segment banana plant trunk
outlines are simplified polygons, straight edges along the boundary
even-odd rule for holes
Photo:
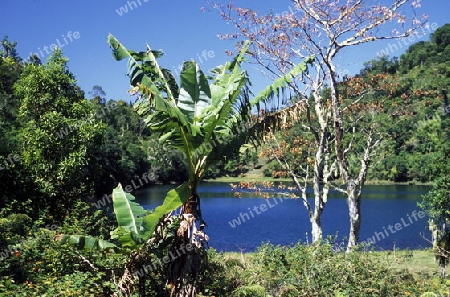
[[[168,286],[170,287],[170,297],[193,297],[198,295],[199,291],[198,282],[200,274],[207,261],[206,247],[208,238],[204,231],[205,224],[202,218],[200,206],[200,198],[194,190],[192,195],[182,207],[182,215],[180,226],[177,231],[177,238],[173,253],[180,255],[172,262]]]

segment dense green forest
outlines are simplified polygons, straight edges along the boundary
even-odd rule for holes
[[[25,257],[7,257],[2,253],[0,265],[0,276],[5,280],[0,286],[0,291],[23,290],[19,296],[27,296],[24,288],[36,286],[36,294],[41,294],[47,285],[50,293],[57,292],[57,285],[77,289],[88,285],[94,297],[101,292],[108,296],[113,287],[106,268],[117,266],[123,260],[116,253],[107,256],[93,251],[90,258],[105,269],[94,274],[86,272],[89,265],[77,251],[68,246],[60,247],[47,229],[69,234],[87,234],[106,239],[115,223],[106,213],[111,212],[111,205],[99,206],[98,201],[111,193],[118,183],[129,186],[130,192],[152,184],[179,183],[187,179],[186,161],[182,153],[159,143],[157,134],[151,132],[142,119],[133,109],[134,100],[109,99],[101,86],[95,86],[86,94],[78,85],[75,77],[68,67],[68,60],[61,51],[56,49],[44,64],[37,57],[21,58],[16,49],[17,43],[6,37],[1,41],[0,55],[0,250],[28,241],[33,248],[24,251]],[[424,183],[434,182],[440,174],[435,164],[442,161],[450,142],[450,106],[448,97],[450,92],[450,24],[446,24],[434,32],[428,40],[411,45],[401,57],[382,56],[365,63],[359,74],[341,79],[341,92],[350,92],[369,84],[380,86],[367,104],[377,104],[380,112],[373,118],[384,135],[384,141],[369,172],[368,181]],[[284,177],[283,169],[273,159],[265,145],[256,148],[233,146],[232,157],[220,160],[205,174],[205,178],[244,175],[259,165],[266,177]],[[203,289],[220,292],[225,296],[239,285],[227,277],[216,254],[212,254],[210,272],[217,273],[218,279],[213,281],[202,275],[209,284]],[[260,252],[265,265],[272,269],[285,266],[282,256],[277,264],[278,249],[267,245]],[[298,144],[301,127],[294,123],[284,132],[287,149],[294,143]],[[376,273],[383,276],[382,268],[365,259],[368,266],[357,268],[367,274]],[[298,150],[287,150],[285,154],[293,163],[306,161]],[[311,251],[305,249],[304,254],[289,254],[291,258],[307,257]],[[320,251],[325,259],[331,252],[325,247]],[[250,290],[259,290],[248,283]],[[274,276],[267,276],[268,283]],[[335,265],[341,264],[337,258]],[[395,289],[384,287],[386,291]]]
[[[397,85],[385,105],[384,113],[389,115],[383,127],[389,135],[389,143],[385,149],[386,156],[384,160],[372,168],[371,173],[372,178],[403,182],[408,181],[431,182],[437,178],[433,164],[442,156],[444,148],[449,145],[450,106],[448,98],[450,82],[450,63],[449,59],[450,25],[447,24],[434,32],[429,41],[421,41],[411,46],[400,58],[389,59],[385,57],[366,63],[366,67],[361,72],[362,77],[368,73],[382,73],[390,75]]]

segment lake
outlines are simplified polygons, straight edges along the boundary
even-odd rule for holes
[[[263,242],[270,242],[274,244],[287,245],[300,241],[305,243],[311,241],[309,220],[305,209],[300,199],[264,198],[238,198],[234,197],[229,183],[209,182],[200,184],[198,193],[201,198],[201,203],[204,220],[207,224],[206,232],[210,237],[209,245],[219,251],[242,251],[249,252],[253,251]],[[373,239],[375,248],[382,250],[390,250],[394,248],[409,249],[426,248],[432,246],[422,238],[421,233],[430,238],[430,233],[428,229],[427,217],[418,216],[419,209],[417,205],[421,198],[430,188],[426,186],[408,185],[369,185],[364,188],[361,210],[362,218],[360,241],[365,241],[369,238]],[[322,225],[324,237],[328,235],[336,236],[340,242],[347,236],[349,228],[349,221],[346,201],[342,194],[335,192],[331,192],[330,197],[322,216]],[[152,209],[161,204],[167,191],[175,187],[166,185],[153,187],[131,193],[142,206],[147,209]]]

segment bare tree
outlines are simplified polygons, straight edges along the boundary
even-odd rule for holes
[[[390,5],[384,6],[373,1],[353,0],[292,0],[292,6],[280,14],[268,14],[260,16],[253,10],[235,7],[231,4],[225,5],[215,5],[223,19],[234,24],[238,31],[234,34],[225,34],[222,38],[250,39],[253,43],[253,59],[268,76],[274,78],[282,75],[295,65],[296,60],[315,55],[314,67],[306,74],[291,83],[291,87],[303,98],[308,101],[308,114],[314,113],[314,119],[305,123],[316,137],[317,147],[315,154],[314,177],[313,182],[316,213],[319,218],[313,221],[320,224],[320,215],[325,205],[329,187],[328,172],[334,165],[338,168],[341,184],[335,188],[345,194],[347,198],[350,221],[350,228],[347,248],[349,252],[358,242],[361,222],[361,194],[367,175],[371,154],[381,141],[375,130],[376,126],[368,122],[363,131],[365,146],[356,148],[352,140],[355,130],[346,120],[345,113],[347,109],[362,100],[366,96],[348,96],[354,102],[344,102],[339,91],[339,70],[335,61],[337,56],[343,49],[378,40],[404,38],[416,33],[419,28],[426,24],[425,17],[418,18],[415,10],[420,6],[420,0],[392,0]],[[405,15],[403,9],[413,11],[410,21]],[[314,239],[320,238],[321,232],[315,230]],[[324,184],[322,188],[316,187],[318,183]],[[357,158],[359,162],[348,162]],[[368,114],[374,111],[369,109]],[[359,170],[354,170],[355,165]]]

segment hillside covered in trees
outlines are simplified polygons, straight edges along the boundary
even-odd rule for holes
[[[444,155],[444,148],[449,145],[450,113],[449,97],[450,89],[450,24],[446,24],[434,32],[428,41],[421,41],[412,45],[399,57],[381,56],[364,63],[364,68],[353,77],[347,76],[341,79],[340,86],[342,94],[350,97],[365,93],[367,99],[360,101],[354,108],[360,110],[372,105],[377,105],[377,111],[373,118],[373,122],[377,124],[377,130],[383,134],[383,143],[372,160],[374,163],[369,170],[368,181],[408,182],[412,183],[421,182],[425,183],[432,182],[436,179],[435,164]],[[291,125],[289,130],[283,132],[282,150],[276,152],[294,164],[299,165],[306,161],[303,154],[298,154],[297,148],[293,143],[304,142],[304,148],[308,148],[308,141],[301,129],[301,123]],[[269,163],[268,167],[265,171],[266,176],[278,177],[287,175],[280,164],[274,160],[269,147],[262,147],[262,154]],[[355,134],[362,133],[357,128]]]

